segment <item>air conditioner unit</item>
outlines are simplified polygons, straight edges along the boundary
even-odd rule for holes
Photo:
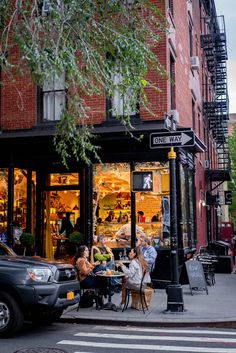
[[[179,112],[176,110],[172,110],[171,109],[170,114],[171,115],[177,124],[179,121]]]
[[[43,0],[42,13],[43,16],[47,16],[49,13],[51,4],[51,0]]]
[[[209,164],[209,160],[205,160],[205,169],[209,169],[210,165]]]
[[[190,58],[190,64],[192,69],[194,70],[198,70],[199,68],[199,58],[198,56],[194,56]]]

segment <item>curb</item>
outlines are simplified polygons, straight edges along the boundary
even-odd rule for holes
[[[155,321],[148,321],[126,320],[100,319],[94,318],[96,319],[82,318],[69,318],[64,317],[59,319],[58,322],[63,323],[75,324],[94,325],[102,325],[121,326],[125,326],[148,327],[174,327],[178,326],[183,327],[203,327],[232,328],[236,329],[236,320],[230,320],[222,321],[222,320],[211,322],[213,321],[187,321],[185,322],[180,320],[175,322]]]

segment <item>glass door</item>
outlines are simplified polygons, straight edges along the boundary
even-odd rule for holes
[[[69,256],[71,252],[71,246],[69,239],[70,234],[80,230],[80,192],[78,182],[78,174],[60,174],[50,174],[50,185],[45,192],[44,203],[44,240],[46,257],[51,258],[63,258]]]

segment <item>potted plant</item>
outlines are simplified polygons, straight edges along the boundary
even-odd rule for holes
[[[21,245],[24,249],[23,256],[25,256],[27,250],[32,250],[33,245],[34,247],[35,242],[35,238],[33,234],[29,233],[27,233],[23,232],[20,238]]]
[[[84,234],[78,231],[76,231],[72,233],[69,236],[69,241],[74,244],[75,244],[76,248],[76,252],[77,251],[79,246],[83,244],[84,244],[85,240]]]

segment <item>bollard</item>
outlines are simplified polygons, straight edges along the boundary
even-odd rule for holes
[[[56,348],[47,348],[40,347],[36,348],[26,348],[15,351],[14,353],[69,353],[64,350]]]

